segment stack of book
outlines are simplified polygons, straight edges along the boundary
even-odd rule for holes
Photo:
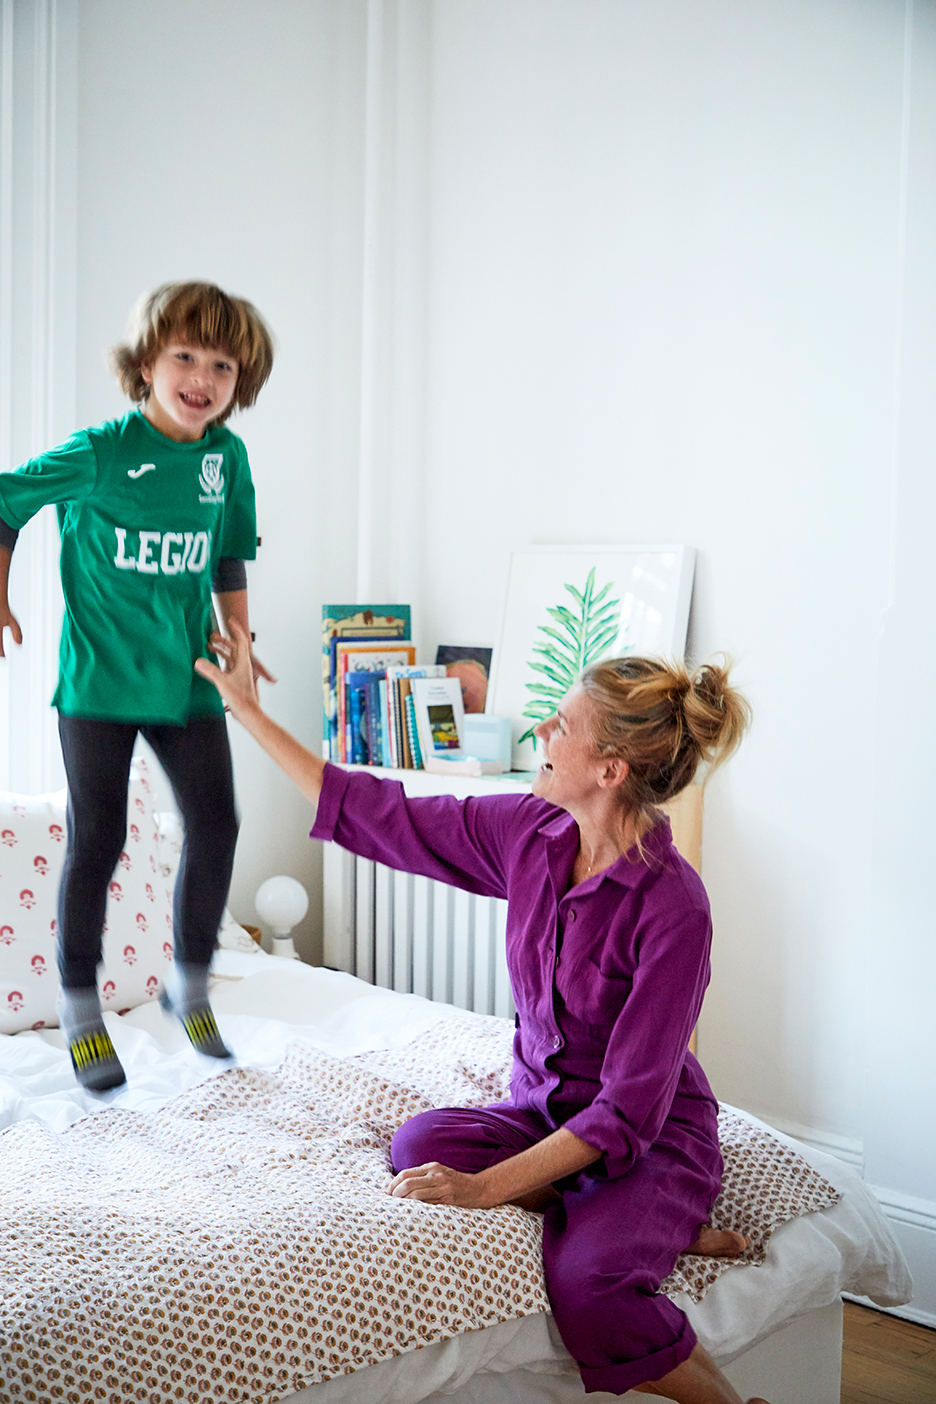
[[[423,756],[411,685],[414,679],[445,678],[445,664],[416,665],[416,650],[409,638],[411,618],[409,605],[337,605],[323,607],[323,755],[333,761],[399,768],[422,768]]]

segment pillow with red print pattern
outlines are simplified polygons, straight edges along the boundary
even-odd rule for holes
[[[0,793],[0,1034],[58,1025],[55,1004],[59,989],[55,930],[57,895],[65,848],[65,792],[31,797]],[[104,966],[98,973],[103,1009],[121,1012],[155,998],[172,955],[171,899],[160,866],[148,768],[142,756],[133,760],[128,796],[127,838],[110,885],[104,933]]]

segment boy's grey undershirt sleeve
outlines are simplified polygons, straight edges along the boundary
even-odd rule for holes
[[[242,590],[247,588],[247,579],[246,566],[244,560],[234,557],[222,557],[219,561],[216,571],[212,579],[212,591],[216,594]]]
[[[19,534],[18,530],[12,527],[0,516],[0,546],[5,547],[11,551],[15,548],[16,543]]]

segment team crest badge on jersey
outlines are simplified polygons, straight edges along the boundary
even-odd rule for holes
[[[203,491],[198,500],[203,503],[219,503],[224,501],[224,478],[221,471],[223,460],[223,454],[204,454],[199,479]]]

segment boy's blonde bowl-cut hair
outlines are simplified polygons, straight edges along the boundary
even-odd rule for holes
[[[263,319],[251,302],[229,295],[213,284],[200,282],[167,283],[142,296],[131,313],[126,341],[112,348],[109,362],[123,389],[134,403],[143,403],[151,390],[142,373],[142,365],[151,363],[165,346],[178,339],[196,346],[216,347],[238,361],[239,371],[235,393],[229,406],[214,422],[221,423],[235,410],[252,406],[272,369],[274,349],[272,335]]]

